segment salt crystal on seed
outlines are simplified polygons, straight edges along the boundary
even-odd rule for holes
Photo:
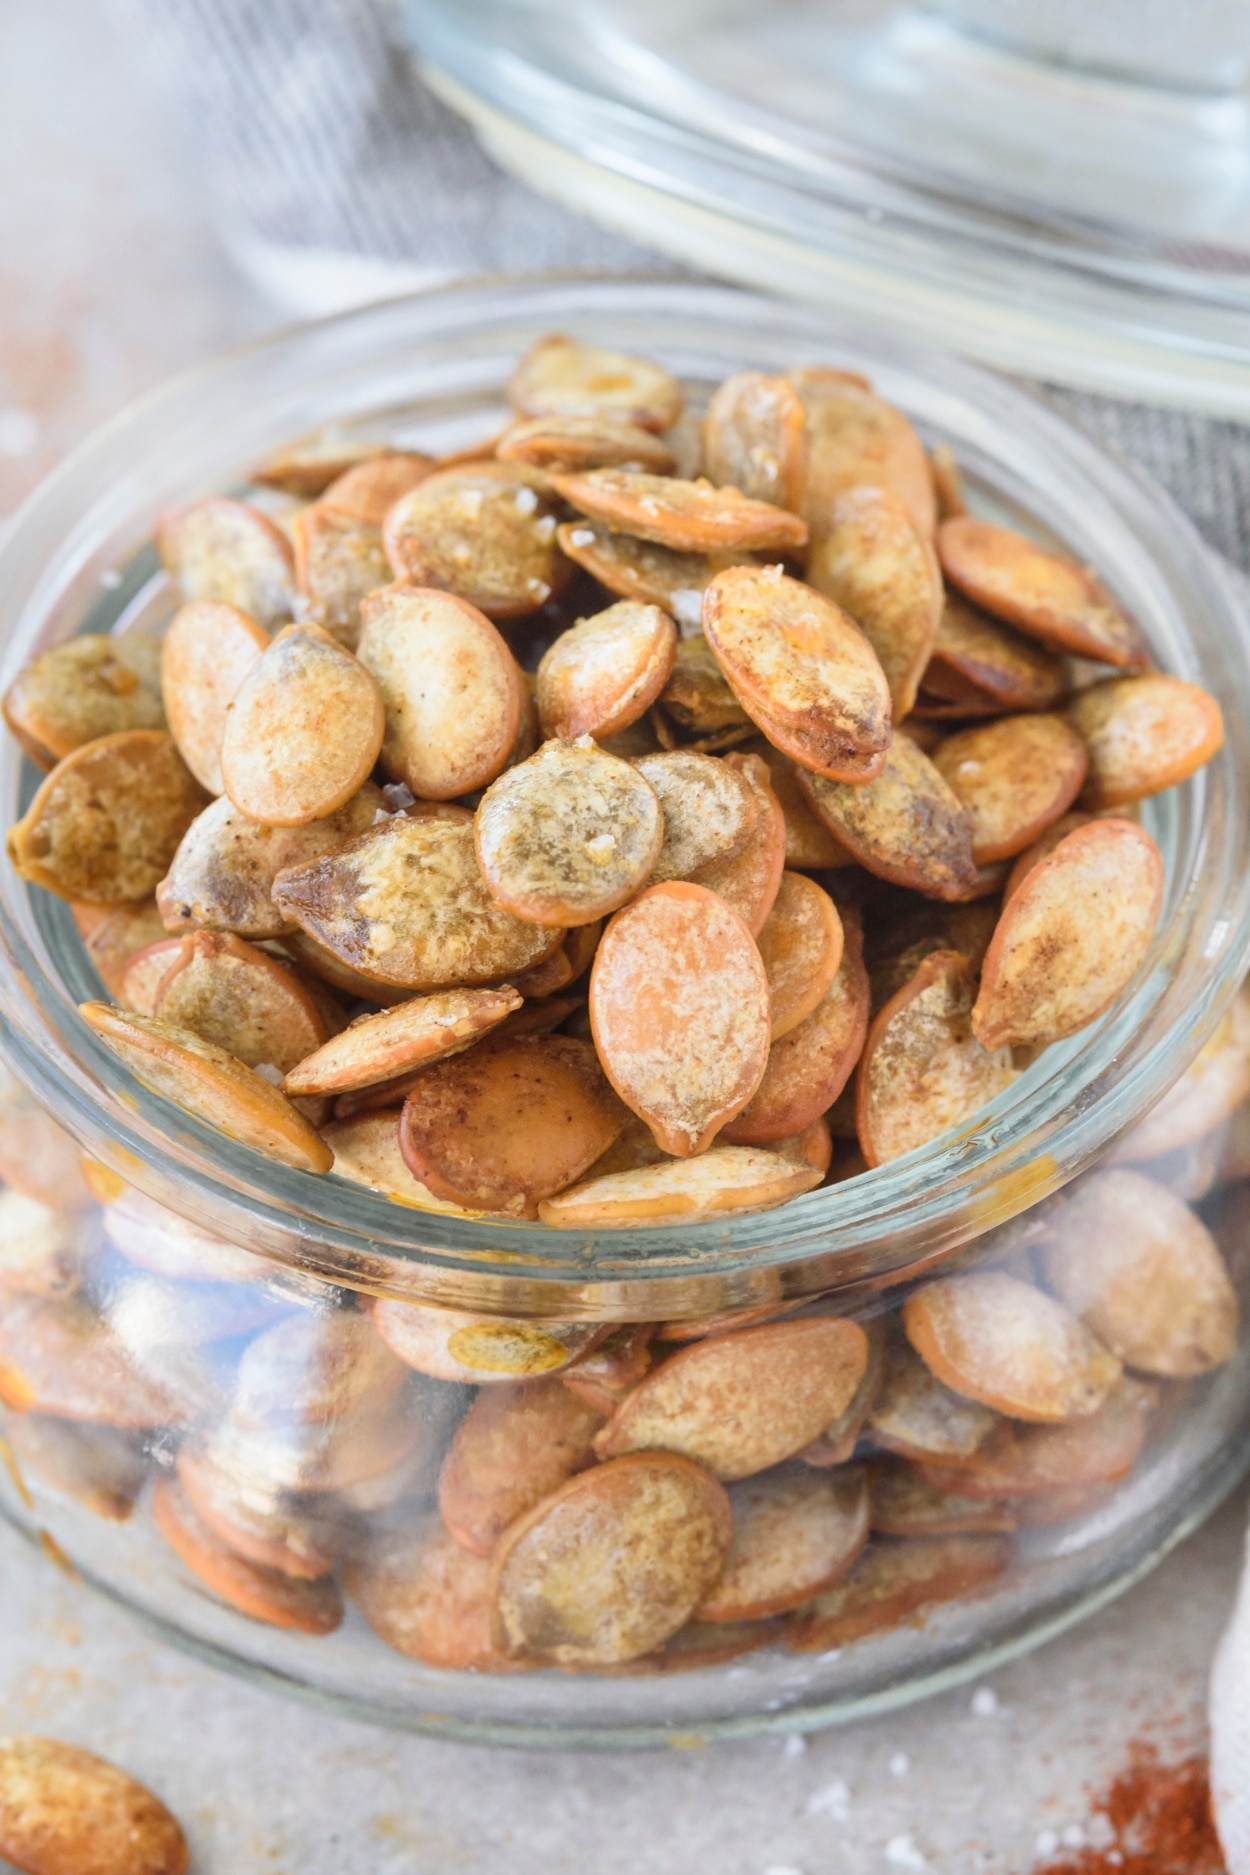
[[[283,1080],[283,1074],[277,1067],[269,1063],[260,1063],[255,1066],[254,1072],[273,1086],[280,1087]]]
[[[894,1866],[912,1870],[925,1870],[928,1866],[926,1859],[910,1835],[901,1835],[890,1839],[884,1850],[885,1860]]]
[[[1082,1849],[1086,1843],[1086,1833],[1083,1827],[1077,1823],[1064,1827],[1061,1833],[1061,1842],[1064,1847],[1074,1849]]]
[[[1098,1850],[1109,1849],[1116,1841],[1116,1832],[1109,1818],[1102,1814],[1096,1814],[1090,1821],[1086,1829],[1086,1840],[1089,1846]]]
[[[1035,1842],[1035,1853],[1039,1856],[1048,1856],[1053,1855],[1060,1845],[1060,1837],[1056,1831],[1049,1829],[1044,1829],[1038,1833]]]
[[[122,575],[116,568],[109,568],[101,572],[99,576],[99,585],[106,590],[116,590],[122,583]]]
[[[846,1784],[838,1778],[808,1799],[806,1815],[828,1815],[833,1821],[844,1822],[850,1821],[850,1793]]]
[[[596,537],[593,529],[579,527],[571,530],[568,537],[570,544],[579,547],[585,547],[594,543]]]
[[[911,1767],[909,1755],[905,1752],[900,1751],[893,1754],[889,1761],[889,1772],[894,1778],[899,1779],[906,1777]]]
[[[545,542],[549,541],[555,532],[557,523],[554,516],[550,515],[541,516],[534,526],[533,533],[540,541]]]
[[[993,1688],[988,1686],[978,1688],[973,1694],[970,1704],[970,1708],[974,1716],[985,1718],[996,1716],[1000,1709],[998,1698]]]
[[[788,1759],[798,1758],[806,1754],[808,1748],[806,1738],[801,1734],[796,1733],[788,1736],[783,1742],[782,1756]]]
[[[400,813],[415,803],[415,796],[404,782],[394,782],[383,785],[382,792],[383,798],[391,813]]]
[[[529,514],[535,512],[538,506],[538,496],[535,490],[524,485],[515,490],[514,503],[517,511],[523,514]]]
[[[702,621],[703,593],[698,589],[675,589],[670,596],[670,609],[683,630],[682,636],[692,635],[701,629]]]

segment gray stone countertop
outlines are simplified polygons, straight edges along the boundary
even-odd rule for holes
[[[7,1528],[0,1530],[0,1729],[51,1732],[112,1756],[157,1789],[185,1821],[198,1875],[542,1875],[704,1875],[818,1875],[927,1868],[943,1875],[1025,1875],[1039,1852],[1088,1822],[1090,1794],[1119,1766],[1128,1740],[1147,1733],[1175,1754],[1201,1744],[1206,1671],[1235,1586],[1247,1505],[1242,1494],[1144,1583],[1065,1638],[999,1672],[992,1681],[845,1731],[680,1752],[536,1753],[472,1747],[382,1732],[254,1689],[153,1640],[126,1615],[66,1577]],[[0,11],[0,517],[89,428],[159,378],[276,323],[224,259],[189,167],[96,0],[10,0]]]

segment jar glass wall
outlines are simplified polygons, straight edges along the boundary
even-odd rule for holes
[[[1024,524],[1093,564],[1141,623],[1160,666],[1216,690],[1226,710],[1227,747],[1205,772],[1141,809],[1168,869],[1164,910],[1151,954],[1128,995],[1089,1028],[1050,1049],[972,1124],[880,1169],[828,1184],[774,1211],[674,1227],[575,1232],[407,1209],[362,1186],[276,1167],[147,1092],[83,1026],[76,1005],[100,989],[68,907],[4,875],[0,927],[9,1088],[0,1139],[25,1269],[0,1287],[0,1391],[7,1403],[5,1509],[23,1526],[46,1531],[90,1578],[190,1642],[247,1668],[398,1723],[497,1738],[616,1741],[821,1722],[921,1692],[1057,1629],[1125,1583],[1207,1510],[1240,1469],[1250,1390],[1230,1294],[1245,1278],[1247,1022],[1232,998],[1247,967],[1249,676],[1235,597],[1187,525],[1162,497],[1039,403],[969,367],[831,327],[827,318],[722,289],[650,280],[537,279],[434,293],[288,333],[178,383],[116,420],[39,490],[0,549],[10,623],[7,678],[36,650],[79,631],[158,631],[174,604],[148,543],[153,514],[210,489],[227,489],[276,444],[326,423],[435,451],[461,447],[498,427],[508,371],[531,340],[552,328],[658,358],[685,379],[695,406],[731,370],[829,362],[861,371],[962,464],[977,511]],[[499,1645],[500,1537],[529,1507],[502,1487],[534,1463],[549,1493],[596,1476],[595,1455],[649,1450],[608,1431],[630,1390],[685,1369],[757,1362],[765,1389],[797,1358],[855,1380],[824,1420],[721,1467],[738,1517],[800,1514],[823,1558],[826,1604],[818,1621],[762,1592],[737,1604],[709,1593],[677,1639],[599,1665],[518,1671]],[[900,1325],[939,1280],[984,1270],[1093,1323],[1116,1352],[1093,1411],[1012,1415],[938,1387]],[[1184,1323],[1141,1326],[1179,1241]],[[9,745],[0,778],[10,820],[26,806],[38,778]],[[850,1566],[872,1523],[875,1534],[851,1576],[861,1601],[828,1602],[838,1556]],[[1104,1270],[1101,1246],[1131,1236],[1145,1263]],[[43,1109],[95,1160],[88,1187]],[[721,1515],[695,1492],[681,1503],[680,1528]]]

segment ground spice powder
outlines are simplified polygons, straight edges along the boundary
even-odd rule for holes
[[[1115,1836],[1108,1846],[1075,1851],[1034,1870],[1032,1875],[1225,1875],[1225,1866],[1212,1818],[1206,1759],[1197,1755],[1171,1765],[1163,1764],[1155,1747],[1140,1742],[1131,1747],[1128,1764],[1091,1807],[1106,1820]]]

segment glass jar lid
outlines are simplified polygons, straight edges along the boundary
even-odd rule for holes
[[[1243,88],[1250,63],[1250,27],[1227,5],[1172,9],[1118,0],[1092,10],[1020,0],[945,0],[923,9],[882,1],[598,0],[571,9],[548,0],[408,0],[407,15],[425,76],[472,121],[495,156],[549,194],[690,265],[870,319],[876,326],[942,343],[1010,371],[1241,418],[1250,413],[1250,100]]]

